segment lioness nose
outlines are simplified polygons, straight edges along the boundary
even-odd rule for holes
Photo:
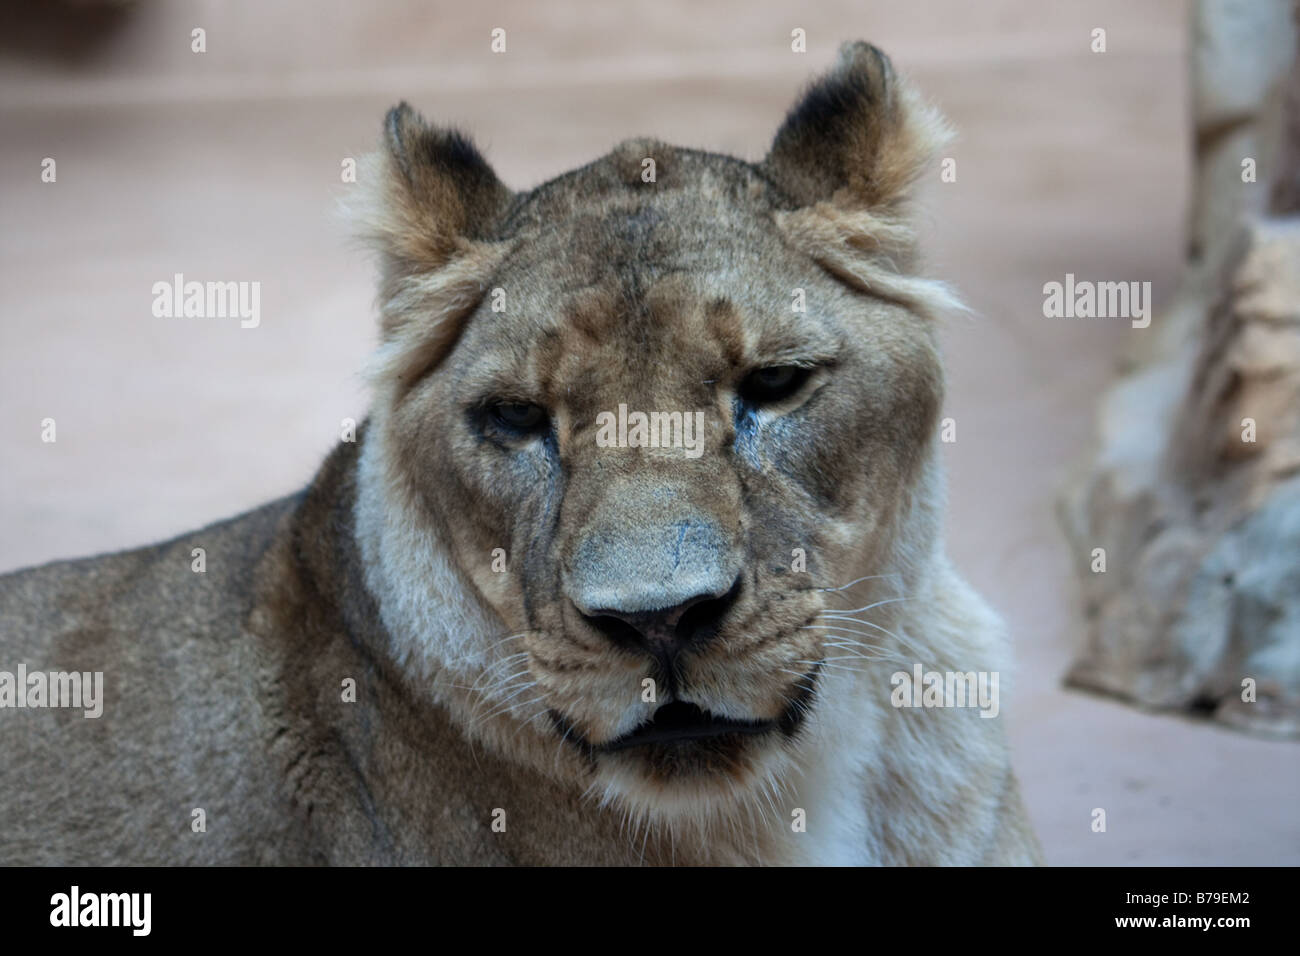
[[[659,610],[630,612],[615,608],[601,608],[584,615],[588,622],[621,645],[643,650],[663,659],[671,659],[688,645],[703,642],[717,633],[726,614],[735,600],[740,588],[740,578],[724,593],[699,594],[673,606]]]

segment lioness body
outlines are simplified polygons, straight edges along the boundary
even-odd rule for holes
[[[410,685],[386,656],[374,607],[360,582],[355,546],[350,543],[356,446],[343,445],[308,491],[160,545],[119,554],[54,564],[0,577],[0,604],[6,661],[24,660],[48,669],[105,672],[103,716],[87,720],[78,709],[5,712],[0,728],[0,784],[6,825],[0,833],[0,864],[530,864],[737,863],[753,858],[752,833],[722,835],[715,845],[644,838],[616,812],[597,808],[545,774],[468,745],[447,712]],[[854,768],[862,789],[827,795],[812,778],[799,804],[810,813],[812,835],[799,842],[783,818],[762,846],[772,863],[1024,863],[1036,851],[999,740],[989,739],[982,760],[952,752],[920,730],[874,741],[873,765]],[[193,547],[207,549],[207,571],[191,571]],[[342,680],[357,680],[356,703],[342,703]],[[195,808],[206,811],[206,833],[192,831]],[[505,832],[491,829],[496,808],[507,809]],[[908,784],[918,764],[934,779]],[[883,718],[883,731],[902,726]]]
[[[942,290],[898,269],[912,261],[899,203],[930,143],[926,114],[874,49],[855,45],[792,114],[760,166],[640,140],[528,194],[510,194],[466,140],[427,127],[405,107],[390,113],[370,229],[382,255],[384,333],[371,418],[356,441],[340,444],[305,493],[156,547],[0,577],[1,667],[22,661],[30,670],[104,672],[103,716],[58,709],[0,710],[0,862],[715,864],[1023,863],[1037,860],[998,720],[969,707],[896,708],[889,675],[911,670],[1006,673],[1001,625],[943,558],[936,424],[943,391],[931,317]],[[694,447],[610,447],[595,426],[629,404],[699,420]]]

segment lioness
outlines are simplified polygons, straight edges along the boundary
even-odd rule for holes
[[[371,192],[360,222],[380,254],[383,343],[373,367],[374,405],[355,442],[341,442],[304,492],[153,548],[24,570],[0,579],[1,671],[103,673],[102,716],[38,706],[12,676],[0,691],[0,861],[8,863],[909,864],[1033,863],[1038,857],[995,710],[915,705],[896,674],[1002,672],[1006,645],[997,619],[944,558],[938,419],[944,389],[933,314],[952,304],[942,285],[917,276],[907,193],[946,129],[875,47],[853,43],[794,106],[758,164],[639,139],[529,192],[511,192],[462,134],[429,126],[404,103],[386,115],[383,148],[361,180]]]

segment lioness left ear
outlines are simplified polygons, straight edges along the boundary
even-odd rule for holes
[[[404,101],[387,112],[384,124],[385,144],[387,148],[390,210],[403,216],[412,228],[408,235],[391,237],[407,244],[405,252],[434,261],[453,253],[457,238],[487,239],[512,195],[472,142],[457,130],[432,127]]]
[[[829,200],[842,207],[875,210],[885,215],[907,198],[913,183],[934,151],[951,136],[940,114],[928,106],[894,70],[887,56],[871,44],[856,42],[842,45],[835,67],[812,84],[788,114],[760,167],[801,207]]]
[[[495,238],[513,197],[472,142],[458,131],[431,126],[405,102],[388,111],[384,121],[383,149],[367,159],[355,199],[347,202],[358,232],[378,251],[380,262],[380,311],[384,339],[393,346],[382,353],[384,371],[405,382],[439,358],[456,337],[464,317],[486,292],[486,283],[510,246]]]

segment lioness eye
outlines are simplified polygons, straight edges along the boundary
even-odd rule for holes
[[[754,405],[770,404],[784,400],[799,391],[811,373],[810,369],[798,366],[767,366],[750,373],[742,383],[740,391],[742,398]]]
[[[508,430],[518,433],[530,433],[538,431],[546,424],[547,418],[545,410],[536,404],[503,402],[492,406],[491,413],[497,423]]]

